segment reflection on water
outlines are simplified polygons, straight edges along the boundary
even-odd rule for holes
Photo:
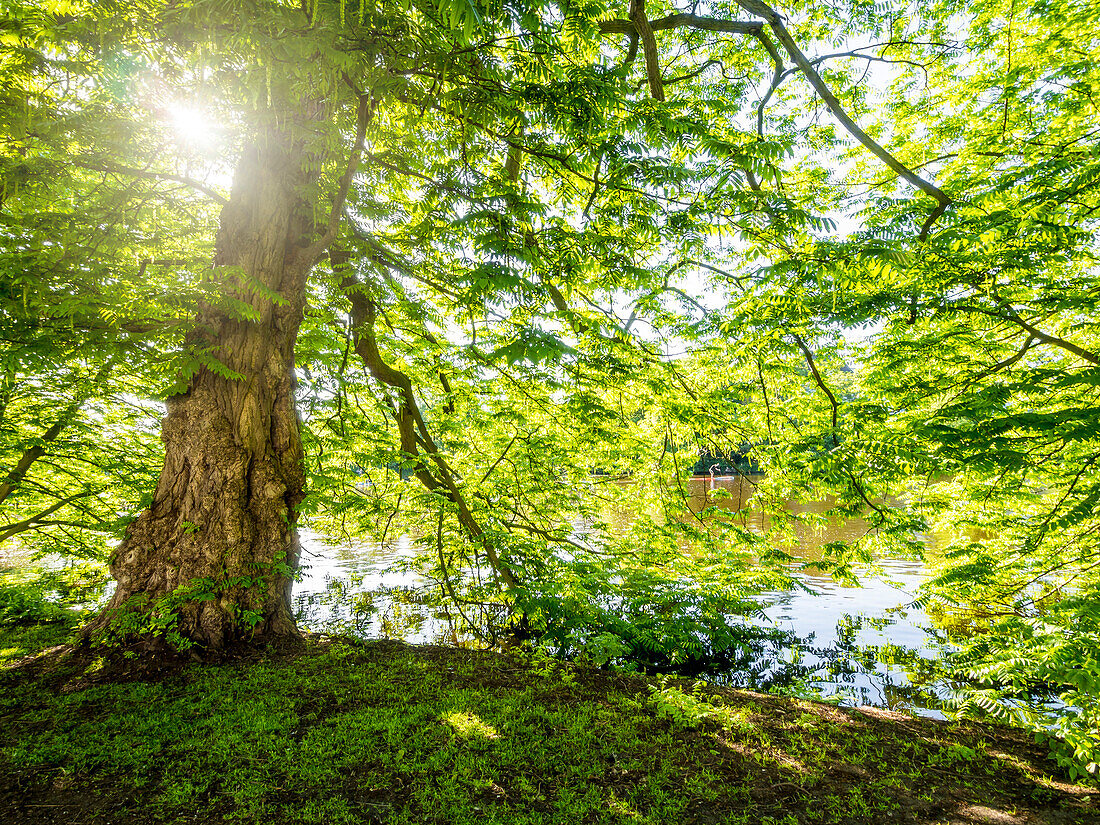
[[[898,558],[876,558],[877,569],[866,574],[856,588],[801,569],[794,574],[807,589],[766,593],[764,615],[744,618],[745,623],[761,630],[780,631],[740,658],[720,680],[732,685],[831,698],[848,705],[870,705],[940,717],[943,701],[953,692],[951,685],[934,678],[932,663],[943,651],[925,612],[910,606],[926,574],[922,561]],[[305,575],[295,588],[295,602],[302,624],[312,629],[343,632],[370,638],[400,638],[413,643],[477,644],[459,631],[458,617],[431,603],[430,583],[402,566],[412,557],[412,542],[407,536],[386,544],[327,544],[317,534],[303,534]],[[693,512],[712,505],[736,511],[751,497],[757,479],[740,477],[693,478],[686,489]],[[860,538],[869,528],[861,518],[824,522],[818,527],[795,524],[796,547],[787,548],[798,560],[819,560],[824,543]],[[832,504],[827,502],[787,502],[792,514],[823,514]],[[747,511],[740,513],[744,527],[762,532],[768,525],[763,513]]]
[[[796,560],[793,570],[797,579],[808,589],[764,593],[769,604],[762,617],[746,621],[787,631],[799,641],[781,651],[761,679],[747,680],[737,673],[730,673],[729,682],[746,687],[801,692],[851,705],[869,705],[942,718],[941,708],[953,691],[951,684],[936,680],[931,663],[940,657],[944,648],[925,611],[912,606],[919,586],[929,577],[921,560],[881,556],[875,559],[875,570],[862,570],[858,587],[850,586],[797,565],[822,559],[822,547],[830,542],[858,540],[867,534],[871,526],[862,518],[837,519],[824,517],[835,502],[827,501],[788,501],[783,504],[791,514],[821,518],[794,522],[795,543],[787,549]],[[760,511],[742,510],[753,494],[760,477],[736,476],[692,479],[690,505],[696,513],[711,505],[738,512],[744,526],[760,533],[770,526],[767,516]]]
[[[794,544],[787,549],[804,561],[820,560],[822,546],[832,542],[858,540],[870,531],[870,524],[862,518],[826,518],[827,512],[836,505],[834,500],[827,498],[821,501],[786,500],[781,505],[786,512],[802,518],[793,522]],[[709,506],[739,513],[737,517],[743,527],[760,533],[772,526],[770,518],[759,509],[745,509],[763,476],[738,475],[725,477],[696,477],[691,479],[685,489],[689,496],[688,503],[692,511],[698,513]],[[814,581],[832,581],[830,577],[819,578]]]
[[[301,535],[302,550],[301,577],[294,587],[294,602],[300,625],[307,629],[349,634],[366,638],[395,638],[417,643],[452,643],[441,623],[446,621],[446,617],[433,616],[425,605],[421,592],[426,584],[420,577],[406,568],[414,550],[407,535],[384,543],[334,543],[311,531],[303,531]]]
[[[933,681],[931,662],[940,656],[941,644],[929,629],[930,621],[923,611],[910,606],[916,590],[926,577],[922,562],[898,559],[878,559],[882,572],[862,577],[860,587],[845,586],[830,579],[802,576],[811,592],[793,591],[769,594],[771,603],[761,621],[791,631],[801,642],[784,652],[767,687],[803,688],[808,693],[835,699],[847,705],[870,705],[896,710],[905,710],[943,718],[939,710],[952,691],[950,684]]]
[[[464,605],[460,614],[455,607],[444,603],[443,595],[433,583],[415,571],[413,541],[408,535],[383,543],[361,542],[333,542],[312,531],[301,531],[302,557],[300,576],[293,589],[293,603],[299,624],[303,629],[351,635],[366,638],[398,639],[416,644],[439,644],[480,647],[483,643],[463,627],[492,627],[500,624],[497,605]]]

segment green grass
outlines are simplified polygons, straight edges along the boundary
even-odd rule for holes
[[[70,616],[43,624],[15,625],[6,627],[0,637],[0,667],[7,666],[25,657],[41,650],[71,642],[79,619],[75,613]]]
[[[85,653],[0,673],[0,819],[32,823],[36,804],[67,813],[69,822],[414,823],[705,823],[947,821],[967,804],[1058,812],[1069,821],[1100,822],[1088,791],[1046,777],[1052,766],[1021,735],[997,729],[881,719],[802,701],[724,691],[696,690],[688,683],[649,684],[637,678],[499,654],[386,643],[310,642],[297,651],[269,652],[221,665],[183,664],[146,670],[143,660],[106,661]]]
[[[9,581],[4,570],[0,569],[0,667],[7,666],[22,658],[48,648],[72,641],[80,620],[79,612],[62,607],[47,600],[40,588]]]

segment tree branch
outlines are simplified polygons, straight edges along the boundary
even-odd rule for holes
[[[659,101],[664,101],[665,97],[656,42],[654,34],[645,13],[645,0],[631,0],[630,9],[630,16],[641,43],[646,66],[647,77],[652,98]]]
[[[764,140],[764,112],[767,105],[782,82],[786,73],[782,57],[762,27],[760,32],[756,35],[771,57],[774,65],[774,73],[772,81],[767,91],[757,106],[757,128],[759,139]],[[759,189],[755,185],[753,189]]]
[[[385,362],[378,348],[374,330],[378,307],[362,290],[362,284],[346,270],[341,279],[341,286],[352,305],[352,321],[355,335],[354,348],[373,378],[399,391],[401,401],[399,408],[393,412],[397,423],[402,452],[417,462],[414,475],[430,491],[439,493],[456,505],[459,523],[470,539],[482,547],[494,572],[507,587],[514,589],[520,586],[515,574],[501,559],[493,543],[477,521],[459,487],[454,474],[430,436],[415,397],[411,377]],[[347,264],[347,253],[331,254],[335,268]],[[438,479],[430,469],[418,445],[423,445],[428,451],[428,456],[439,474]]]
[[[46,453],[46,447],[56,439],[64,428],[72,421],[79,409],[111,371],[114,365],[115,358],[110,358],[100,369],[90,383],[85,384],[82,390],[62,412],[55,421],[41,436],[36,443],[25,449],[15,466],[0,483],[0,503],[7,499],[20,485],[33,464]]]
[[[669,14],[662,18],[648,21],[649,28],[654,32],[684,27],[707,31],[739,34],[756,35],[764,29],[761,23],[752,21],[737,21],[708,17],[687,13]],[[635,21],[631,19],[614,19],[599,22],[599,29],[602,34],[626,34],[634,36],[639,34]]]
[[[802,352],[815,382],[827,397],[831,406],[831,438],[834,448],[838,446],[837,427],[839,406],[835,396],[823,380],[817,368],[811,352],[803,340],[798,334],[794,334],[793,338],[796,344]]]
[[[921,230],[921,239],[925,238],[932,225],[952,203],[951,198],[933,184],[919,176],[873,139],[850,117],[813,65],[802,52],[790,34],[776,10],[760,0],[734,0],[737,4],[747,11],[765,20],[788,54],[835,117],[853,137],[891,169],[917,189],[934,198],[938,205]]]
[[[228,205],[229,198],[203,183],[187,176],[132,167],[83,158],[71,158],[69,162],[79,167],[91,170],[150,180],[163,180],[177,182],[188,186],[206,195],[223,206]]]
[[[992,318],[1014,323],[1038,341],[1058,347],[1071,353],[1094,365],[1100,365],[1100,355],[1085,349],[1067,340],[1043,332],[1019,316],[1016,311],[1002,302],[1001,307],[1003,311],[998,311],[981,307],[954,304],[945,308],[962,312],[982,314]]]
[[[357,169],[363,152],[367,127],[377,107],[377,101],[367,94],[359,93],[356,117],[356,130],[355,141],[344,172],[340,178],[337,193],[333,201],[325,232],[307,248],[303,255],[306,261],[315,261],[334,240],[338,232],[342,214],[352,180]]]
[[[38,514],[0,528],[0,544],[16,534],[31,529],[40,524],[45,523],[46,518],[64,506],[78,499],[97,495],[93,492],[81,492],[60,500]]]

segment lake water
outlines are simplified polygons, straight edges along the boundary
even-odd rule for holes
[[[746,618],[744,623],[766,629],[784,631],[785,642],[765,643],[746,666],[718,677],[720,681],[741,687],[788,692],[830,699],[849,705],[868,705],[938,717],[954,686],[931,677],[931,663],[940,656],[941,645],[925,612],[910,606],[927,574],[921,560],[878,557],[877,571],[861,577],[861,587],[844,586],[830,578],[799,572],[796,577],[809,589],[763,593],[767,605],[761,616]],[[476,640],[461,634],[446,611],[426,605],[417,592],[427,584],[415,574],[399,568],[413,553],[410,537],[383,544],[334,544],[315,534],[303,533],[303,577],[295,587],[295,600],[303,625],[311,629],[344,632],[368,638],[398,638],[412,643],[477,644]],[[692,478],[689,489],[693,511],[712,505],[735,510],[751,495],[753,479],[744,477],[710,478]],[[827,524],[822,530],[799,529],[796,555],[812,560],[824,542],[854,538],[867,530],[866,523],[856,519]],[[790,502],[787,506],[795,512],[823,512],[829,503]],[[750,513],[748,527],[763,528],[763,516]]]

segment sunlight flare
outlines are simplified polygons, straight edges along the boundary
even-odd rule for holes
[[[179,103],[171,103],[166,108],[168,122],[180,143],[189,148],[204,152],[209,151],[216,147],[221,130],[219,126],[206,110],[196,106]]]

